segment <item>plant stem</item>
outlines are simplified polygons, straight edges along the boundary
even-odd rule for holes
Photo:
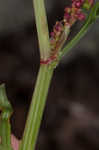
[[[63,50],[62,49],[59,56],[59,60],[61,60],[64,55],[69,51],[71,50],[69,49],[72,49],[80,40],[87,32],[89,29],[91,25],[92,24],[88,25],[90,24],[85,24],[75,37],[67,44]]]
[[[34,150],[35,148],[35,146],[37,138],[38,133],[40,126],[41,121],[44,109],[45,103],[46,103],[46,99],[48,92],[48,88],[49,90],[50,83],[53,73],[54,68],[51,68],[50,65],[41,65],[40,68],[37,80],[35,89],[31,104],[30,109],[28,116],[24,133],[20,148],[20,150]]]
[[[33,97],[32,100],[29,112],[26,124],[24,133],[21,144],[19,149],[22,150],[34,150],[35,148],[37,137],[40,126],[41,121],[47,96],[50,83],[50,79],[51,80],[54,68],[50,66],[52,65],[51,64],[49,65],[45,64],[47,65],[40,65],[40,68],[36,84]],[[38,36],[40,51],[40,57],[43,61],[48,59],[50,55],[50,46],[49,33],[48,29],[46,13],[44,4],[44,0],[33,0],[34,9],[36,22]]]
[[[40,51],[41,59],[45,60],[49,58],[50,50],[50,45],[49,34],[47,22],[46,11],[45,12],[44,0],[33,0],[34,7],[35,17],[37,29],[39,43]]]

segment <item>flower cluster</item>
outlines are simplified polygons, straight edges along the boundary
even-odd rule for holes
[[[69,24],[71,26],[78,20],[82,21],[83,20],[85,19],[85,14],[83,13],[81,8],[82,4],[83,3],[77,2],[73,0],[72,7],[69,7],[65,8],[64,21],[66,26],[66,24]]]
[[[85,9],[89,10],[92,6],[94,2],[94,0],[72,0],[72,3],[70,7],[66,7],[64,10],[64,15],[63,20],[59,21],[57,21],[53,28],[53,30],[50,35],[51,35],[50,41],[51,47],[51,52],[52,52],[50,57],[47,61],[47,63],[52,62],[50,61],[56,58],[57,58],[57,53],[59,44],[58,44],[61,37],[64,32],[65,29],[67,28],[71,28],[71,27],[75,22],[79,20],[80,21],[81,21],[85,20],[86,16],[84,12],[83,13],[83,9]]]
[[[53,32],[51,32],[51,39],[50,40],[51,44],[51,48],[52,50],[55,49],[55,45],[58,45],[56,44],[59,40],[61,35],[64,30],[64,26],[63,22],[59,21],[61,22],[57,21],[53,29]]]
[[[60,37],[62,34],[66,26],[67,26],[71,27],[77,20],[81,21],[85,20],[86,16],[83,11],[83,7],[85,9],[91,9],[89,8],[93,5],[94,1],[95,0],[72,0],[72,3],[70,7],[66,7],[64,10],[64,16],[62,21],[57,21],[54,27],[53,26],[53,31],[51,33],[51,41],[50,39],[51,43],[51,48],[52,50],[55,49],[55,45],[56,47],[58,40],[59,42]]]
[[[70,7],[66,7],[65,10],[64,17],[64,21],[69,24],[70,24],[71,27],[75,22],[75,21],[80,20],[81,21],[85,19],[85,15],[83,11],[83,8],[89,10],[92,6],[94,2],[94,0],[72,0],[72,5]]]
[[[51,49],[52,51],[50,52],[54,52],[54,54],[51,55],[55,55],[55,52],[57,48],[57,45],[61,36],[64,31],[65,27],[67,26],[71,27],[77,20],[84,20],[85,18],[85,16],[81,9],[82,4],[83,6],[84,0],[72,0],[72,5],[70,7],[66,7],[64,11],[64,15],[63,20],[59,21],[57,21],[53,28],[53,31],[51,33],[50,44],[51,42]]]

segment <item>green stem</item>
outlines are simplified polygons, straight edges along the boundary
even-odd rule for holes
[[[41,121],[44,109],[46,101],[46,96],[47,98],[48,91],[50,84],[51,79],[53,74],[53,71],[54,69],[47,65],[41,65],[40,68],[37,80],[35,89],[31,104],[30,109],[28,116],[24,133],[20,148],[20,150],[34,150],[35,148],[36,141],[37,139],[38,133],[40,126]]]
[[[50,79],[51,80],[54,68],[49,65],[41,65],[40,68],[36,84],[33,97],[28,116],[26,124],[24,133],[20,146],[19,150],[34,150],[35,148],[37,137],[40,126],[41,121],[47,96],[50,83]],[[49,33],[48,29],[46,13],[44,4],[44,0],[33,0],[34,9],[36,22],[38,37],[39,42],[40,50],[41,59],[46,60],[49,58],[50,54],[50,46]]]
[[[62,49],[59,55],[59,59],[61,60],[64,55],[78,43],[82,37],[86,34],[89,29],[89,24],[85,24],[78,34],[67,44],[63,50]]]
[[[46,60],[48,57],[49,59],[50,49],[50,45],[49,34],[47,22],[46,11],[45,12],[44,0],[33,0],[34,8],[36,23],[37,28],[38,36],[40,51],[41,59]]]

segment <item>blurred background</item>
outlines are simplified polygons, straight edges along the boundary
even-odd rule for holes
[[[41,150],[48,150],[52,149],[57,150],[99,150],[99,21],[94,24],[94,25],[76,47],[73,48],[63,59],[60,63],[59,67],[57,67],[54,74],[49,92],[46,106],[43,118],[36,149]],[[25,124],[27,114],[31,100],[32,94],[34,87],[39,67],[39,51],[38,47],[37,34],[35,24],[32,0],[0,0],[0,83],[6,83],[7,95],[13,107],[14,111],[11,121],[12,127],[12,132],[20,139],[22,136]],[[61,19],[64,13],[64,7],[71,2],[68,0],[46,0],[46,7],[48,16],[49,30],[51,31],[53,26],[57,20]],[[71,39],[74,34],[78,32],[81,26],[78,22],[72,29]]]

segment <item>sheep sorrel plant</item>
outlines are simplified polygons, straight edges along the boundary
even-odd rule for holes
[[[24,132],[20,145],[13,135],[11,135],[10,118],[13,111],[11,106],[7,98],[5,90],[5,86],[3,85],[0,86],[0,108],[1,112],[0,117],[0,150],[34,150],[35,148],[36,143],[39,130],[45,105],[48,92],[48,91],[53,73],[56,67],[59,63],[62,58],[72,47],[76,45],[79,41],[85,34],[88,30],[95,22],[99,17],[99,2],[94,2],[94,0],[71,0],[71,5],[64,8],[64,15],[62,20],[56,22],[49,37],[49,34],[47,20],[45,8],[44,4],[44,0],[33,0],[33,4],[34,8],[36,23],[38,36],[40,51],[40,67],[34,92],[28,115]],[[78,32],[76,36],[65,45],[66,42],[71,31],[72,26],[78,21],[83,21],[83,25],[79,32]]]

